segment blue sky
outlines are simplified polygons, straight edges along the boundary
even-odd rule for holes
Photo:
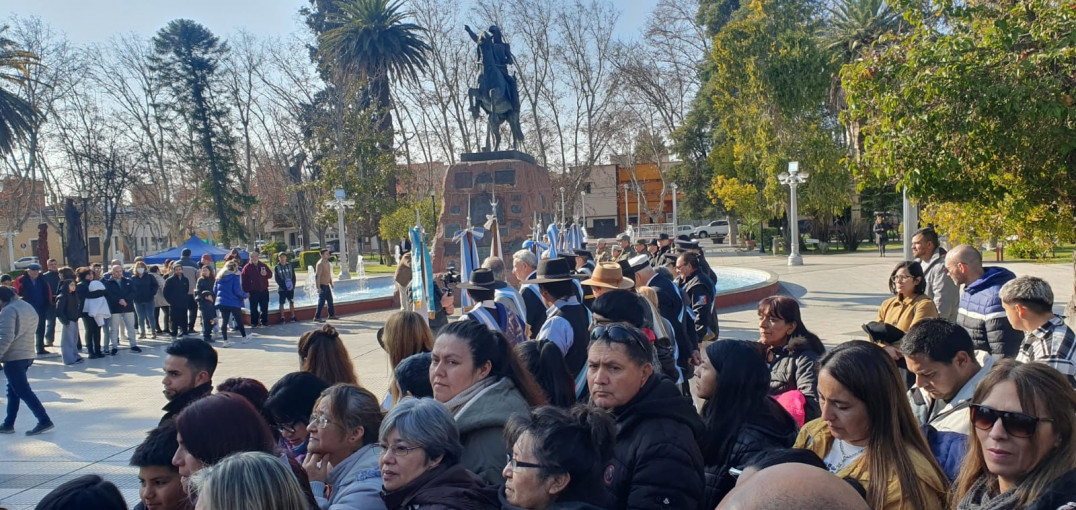
[[[217,34],[227,34],[241,28],[258,35],[286,35],[302,27],[297,10],[308,3],[302,0],[46,0],[15,0],[11,7],[7,0],[0,2],[0,15],[6,17],[11,14],[38,16],[55,29],[65,32],[73,43],[80,44],[104,42],[115,34],[133,32],[146,36],[152,35],[172,19],[187,18],[198,21]],[[620,37],[635,38],[657,0],[612,0],[621,12],[621,17],[617,32]]]

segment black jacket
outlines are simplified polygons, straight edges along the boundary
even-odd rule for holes
[[[527,281],[521,282],[520,293],[522,295],[526,309],[526,321],[530,329],[528,338],[535,339],[547,317],[547,308],[538,291],[538,284],[533,284],[533,291],[522,287]],[[527,278],[534,278],[533,274]]]
[[[390,493],[382,491],[381,496],[389,510],[496,510],[500,508],[496,488],[485,485],[483,480],[459,464],[448,466],[442,464],[424,473],[406,486]]]
[[[1076,503],[1076,469],[1065,474],[1056,480],[1029,506],[1027,510],[1052,510],[1064,508],[1066,504]]]
[[[133,291],[133,300],[137,303],[145,303],[154,301],[158,288],[158,284],[156,279],[151,273],[145,273],[141,276],[134,276],[130,280]]]
[[[105,295],[109,308],[110,313],[114,314],[134,312],[133,290],[130,278],[124,277],[120,279],[111,278],[107,280],[103,280],[105,287]],[[124,305],[119,304],[121,299],[124,301]]]
[[[75,293],[67,292],[67,288],[70,281],[62,281],[58,288],[64,290],[56,296],[56,311],[57,319],[63,324],[67,324],[72,321],[77,321],[80,316],[82,308],[82,300],[79,298],[77,288]]]
[[[697,441],[703,431],[703,424],[690,399],[680,394],[673,382],[663,376],[653,375],[644,385],[637,396],[624,406],[613,410],[617,423],[616,443],[613,456],[605,471],[604,480],[610,501],[602,507],[609,509],[697,509],[703,495],[703,460]]]
[[[742,469],[752,456],[760,452],[773,449],[793,447],[799,429],[794,419],[775,401],[767,397],[765,408],[754,416],[745,420],[724,457],[719,459],[706,459],[704,500],[700,508],[714,509],[736,484],[736,478],[729,474],[729,468]]]
[[[771,350],[770,367],[771,371],[770,394],[775,396],[791,390],[797,389],[805,396],[805,422],[821,417],[821,410],[818,401],[817,387],[818,377],[818,361],[823,353],[817,352],[809,348],[807,341],[804,337],[792,337],[785,347]]]
[[[714,320],[713,310],[715,294],[713,282],[701,269],[697,269],[690,279],[683,283],[681,287],[684,302],[692,311],[695,317],[692,325],[697,339],[714,339],[718,334],[718,328]]]
[[[178,276],[173,274],[165,280],[163,295],[169,306],[179,309],[187,309],[189,301],[189,281],[186,277]]]
[[[188,405],[197,400],[211,394],[213,387],[211,381],[187,391],[178,395],[161,409],[165,411],[165,415],[160,420],[159,425],[173,419],[185,409]]]
[[[675,340],[679,349],[677,364],[681,369],[685,380],[691,378],[693,374],[693,367],[689,364],[693,351],[700,350],[694,328],[690,326],[691,320],[677,286],[673,281],[659,273],[655,274],[646,285],[657,288],[660,315],[669,321],[672,326],[676,336]]]

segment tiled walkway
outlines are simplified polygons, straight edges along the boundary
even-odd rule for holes
[[[39,359],[30,370],[31,383],[56,425],[53,431],[30,439],[22,433],[33,426],[33,416],[23,407],[13,436],[0,436],[0,506],[10,509],[30,509],[57,484],[83,474],[98,473],[119,486],[132,507],[137,500],[136,470],[126,465],[134,448],[159,419],[165,401],[160,383],[165,341],[146,340],[140,355],[123,348],[119,355],[64,368],[57,355]],[[830,344],[863,336],[858,326],[875,318],[879,304],[886,298],[886,280],[898,257],[881,258],[871,254],[807,256],[803,267],[788,268],[783,257],[748,255],[725,252],[712,255],[713,264],[767,269],[780,275],[783,292],[801,299],[805,324]],[[300,334],[313,326],[310,322],[256,329],[251,343],[220,350],[220,363],[213,383],[237,376],[254,377],[269,386],[284,374],[298,369],[295,347]],[[376,342],[375,333],[391,312],[383,311],[347,317],[335,322],[354,361],[361,383],[380,396],[387,388],[387,361]],[[1032,274],[1046,278],[1054,287],[1059,311],[1070,297],[1073,285],[1071,264],[1040,265],[1019,263],[1005,265],[1018,274]],[[747,305],[723,311],[721,315],[721,337],[757,339],[755,307]]]

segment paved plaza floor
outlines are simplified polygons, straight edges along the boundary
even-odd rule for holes
[[[162,365],[166,340],[145,340],[141,355],[122,348],[118,355],[65,368],[58,355],[40,358],[29,371],[32,385],[57,426],[52,432],[31,438],[22,433],[34,425],[33,415],[23,406],[16,425],[16,435],[0,436],[0,506],[11,510],[32,508],[44,495],[64,481],[84,474],[97,473],[119,486],[132,507],[137,501],[137,471],[127,465],[134,448],[159,420],[165,400],[161,391]],[[831,345],[864,336],[859,325],[875,319],[878,307],[888,296],[886,282],[892,268],[900,259],[898,254],[884,259],[869,253],[805,256],[804,266],[789,268],[785,258],[739,253],[728,249],[711,253],[712,264],[765,269],[780,275],[781,291],[801,300],[805,325]],[[213,383],[237,376],[253,377],[270,387],[279,377],[298,368],[296,345],[299,336],[315,324],[307,322],[256,329],[250,343],[219,350],[220,363]],[[332,322],[340,331],[354,361],[361,383],[379,396],[387,391],[388,361],[376,342],[375,333],[392,311],[380,311],[350,316]],[[1018,275],[1035,275],[1046,279],[1054,288],[1059,313],[1072,294],[1072,265],[1066,264],[1003,263]],[[721,310],[721,337],[757,340],[757,318],[754,304]]]

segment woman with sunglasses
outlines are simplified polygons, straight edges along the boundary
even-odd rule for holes
[[[938,311],[932,299],[925,295],[926,282],[922,268],[919,263],[912,261],[906,261],[897,264],[892,271],[888,281],[889,289],[894,296],[884,301],[878,311],[877,321],[893,325],[902,331],[907,332],[913,325],[926,318],[938,317]],[[889,353],[897,359],[899,352],[893,351]]]
[[[823,459],[829,471],[841,478],[852,478],[866,488],[868,505],[874,510],[941,510],[947,488],[947,478],[932,454],[913,414],[895,364],[883,349],[867,341],[853,341],[842,344],[831,350],[822,358],[818,386],[823,417],[805,424],[796,441],[795,447],[810,450]]]
[[[605,508],[657,509],[662,508],[698,508],[703,494],[703,459],[697,441],[703,432],[703,425],[689,397],[683,396],[671,380],[653,371],[653,346],[639,329],[625,323],[613,323],[594,327],[588,347],[587,378],[591,404],[612,412],[617,422],[616,444],[613,456],[606,468],[603,480],[609,499]]]
[[[321,510],[350,508],[361,509],[384,509],[385,505],[380,498],[381,478],[378,466],[380,448],[377,441],[382,415],[377,398],[369,391],[351,384],[337,384],[326,389],[316,403],[307,425],[309,435],[308,452],[302,464],[310,480],[310,485]]]
[[[329,385],[316,376],[308,372],[293,372],[284,376],[272,386],[263,408],[263,414],[279,435],[279,445],[288,451],[297,461],[302,462],[307,454],[309,433],[307,429],[308,420],[321,394]]]
[[[818,418],[820,414],[817,390],[818,380],[817,369],[818,359],[825,353],[825,348],[818,336],[807,329],[803,322],[798,301],[790,296],[771,296],[761,300],[758,305],[759,331],[759,340],[766,348],[766,359],[770,369],[769,394],[773,396],[792,395],[797,391],[803,396],[803,417],[797,416],[805,422]]]
[[[543,405],[525,414],[514,415],[505,430],[505,437],[512,452],[502,473],[505,479],[503,498],[513,508],[528,510],[598,510],[604,502],[605,493],[601,488],[603,471],[612,452],[616,428],[615,421],[607,412],[591,406],[577,405],[569,409]]]
[[[697,397],[706,401],[701,412],[705,428],[705,440],[701,446],[706,467],[704,499],[700,508],[714,508],[737,483],[729,469],[742,469],[751,457],[758,453],[774,449],[792,447],[799,429],[793,417],[768,395],[769,383],[768,370],[757,343],[738,340],[721,340],[712,343],[704,349],[701,364],[695,367],[694,383]]]
[[[464,449],[461,459],[461,464],[491,484],[499,484],[507,450],[503,435],[504,425],[512,414],[527,412],[530,407],[547,404],[546,398],[530,373],[522,364],[505,336],[476,321],[462,320],[451,323],[442,329],[434,345],[429,373],[434,398],[445,406],[454,417]]]
[[[973,428],[966,456],[956,481],[952,500],[956,509],[1032,509],[1036,510],[1068,508],[1076,501],[1076,393],[1063,376],[1051,367],[1036,363],[1023,364],[1008,359],[999,361],[977,387],[973,397],[970,411]]]
[[[381,452],[379,464],[383,486],[381,497],[389,510],[495,510],[500,508],[496,490],[463,466],[460,461],[463,450],[455,420],[444,406],[433,399],[405,397],[392,408],[383,420],[379,431]]]

